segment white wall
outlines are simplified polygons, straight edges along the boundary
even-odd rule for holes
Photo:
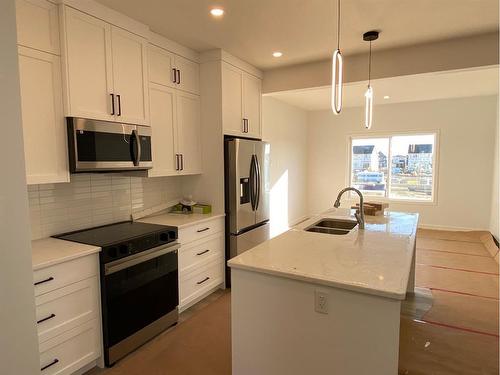
[[[35,323],[35,307],[29,230],[28,207],[21,119],[21,111],[17,54],[14,0],[1,0],[0,5],[0,111],[2,119],[2,137],[4,141],[0,150],[0,160],[4,160],[0,190],[0,333],[0,374],[9,375],[27,375],[40,373],[37,335]]]
[[[492,187],[490,219],[490,231],[498,241],[500,237],[499,218],[499,180],[500,176],[499,171],[500,166],[499,163],[499,147],[500,141],[498,105],[498,99],[497,104],[496,131],[494,139],[495,144],[494,147],[494,153],[492,177]]]
[[[492,179],[497,101],[497,97],[476,97],[458,99],[382,105],[374,107],[374,124],[371,133],[381,132],[385,133],[410,131],[440,130],[438,191],[436,204],[414,204],[391,203],[390,208],[395,210],[417,212],[421,214],[420,224],[427,226],[484,229],[490,229],[490,215],[492,204]],[[310,112],[308,117],[309,129],[309,204],[312,212],[322,211],[332,206],[338,191],[348,184],[348,135],[356,133],[367,134],[363,129],[364,108],[345,108],[340,116],[335,116],[329,111]]]
[[[271,196],[270,207],[271,233],[275,235],[286,229],[308,214],[307,200],[307,184],[305,180],[307,173],[307,139],[308,135],[307,118],[307,112],[270,97],[263,97],[263,140],[271,143]]]

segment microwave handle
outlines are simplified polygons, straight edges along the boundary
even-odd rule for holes
[[[135,139],[136,149],[137,147],[137,153],[135,153],[132,149],[132,157],[134,166],[139,166],[140,161],[141,157],[141,149],[140,138],[137,130],[132,130],[132,135]]]

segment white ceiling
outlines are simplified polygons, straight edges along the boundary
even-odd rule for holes
[[[372,81],[372,85],[374,92],[374,105],[432,100],[476,96],[498,95],[499,73],[498,66],[469,70],[452,71],[386,78]],[[331,86],[311,89],[280,92],[267,95],[303,109],[309,111],[330,109]],[[344,87],[343,103],[344,107],[357,107],[364,106],[364,94],[367,82],[348,83]],[[390,99],[383,99],[387,95]]]
[[[119,0],[97,0],[97,1],[148,25],[154,31],[188,47],[198,51],[221,48],[262,69],[324,59],[330,55],[336,43],[336,0]],[[341,47],[346,55],[366,51],[367,45],[362,40],[362,33],[375,28],[381,31],[380,39],[375,42],[374,48],[390,48],[464,36],[497,30],[499,18],[498,0],[342,0],[342,26]],[[221,6],[227,11],[222,19],[213,19],[208,10],[215,6]],[[280,58],[273,58],[271,54],[278,49],[285,54]]]

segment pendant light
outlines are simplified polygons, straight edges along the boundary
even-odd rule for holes
[[[342,107],[342,96],[343,74],[343,58],[340,49],[340,20],[341,0],[337,0],[337,49],[333,52],[332,61],[332,82],[331,101],[331,105],[332,111],[336,114],[340,114]]]
[[[369,54],[368,77],[368,84],[367,89],[365,93],[365,125],[366,129],[370,129],[372,125],[373,113],[373,90],[371,86],[371,70],[372,48],[372,42],[378,39],[379,35],[379,31],[369,31],[363,34],[363,40],[369,42]]]

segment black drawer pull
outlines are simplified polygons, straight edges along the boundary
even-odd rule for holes
[[[37,321],[37,324],[39,324],[43,322],[51,319],[55,317],[56,317],[56,315],[52,313],[52,314],[44,318]]]
[[[53,276],[48,278],[34,283],[35,286],[38,285],[54,280]]]
[[[202,255],[210,251],[211,250],[207,249],[203,251],[196,254],[198,256]]]
[[[206,277],[206,278],[196,283],[199,285],[202,284],[210,279],[210,277]]]
[[[207,228],[197,230],[198,233],[204,232],[210,229],[209,227],[205,227]]]
[[[57,358],[55,359],[50,363],[44,366],[39,370],[42,371],[58,363],[60,361]]]

